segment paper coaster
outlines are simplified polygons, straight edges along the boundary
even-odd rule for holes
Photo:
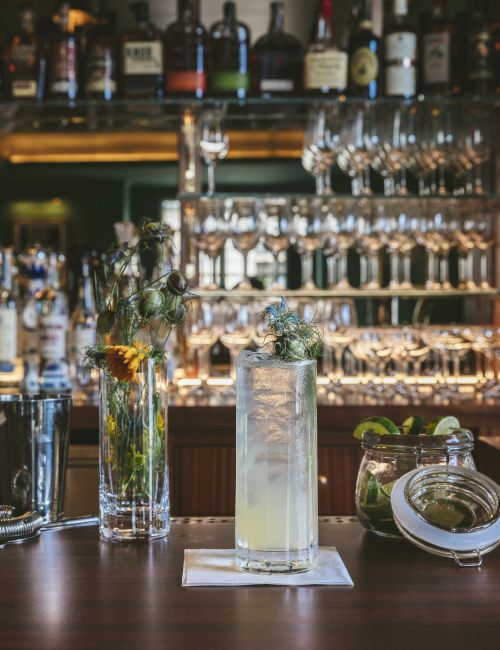
[[[217,586],[286,585],[290,586],[311,585],[333,585],[354,586],[350,576],[338,552],[335,547],[320,547],[318,555],[318,566],[307,572],[288,575],[277,574],[273,575],[253,573],[241,571],[234,565],[234,549],[185,549],[182,582],[182,586]]]

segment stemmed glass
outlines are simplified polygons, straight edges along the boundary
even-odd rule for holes
[[[329,376],[331,388],[334,392],[338,392],[342,387],[341,381],[345,373],[344,370],[343,359],[346,350],[353,339],[353,330],[357,325],[357,318],[353,300],[345,299],[346,300],[335,299],[330,301],[324,306],[322,322],[323,326],[323,336],[324,344],[328,351],[333,354],[334,367]]]
[[[330,202],[331,208],[328,213],[327,228],[328,236],[335,240],[338,257],[338,281],[333,288],[344,290],[351,288],[348,278],[348,251],[353,245],[356,239],[356,235],[357,207],[359,199],[345,199],[342,203],[334,202]]]
[[[247,347],[252,341],[251,312],[248,304],[240,302],[226,302],[222,307],[223,328],[219,337],[221,342],[230,351],[230,377],[233,383],[231,392],[235,393],[236,373],[236,362],[239,352]]]
[[[492,126],[495,121],[491,111],[483,106],[480,106],[475,109],[466,111],[462,117],[460,136],[460,143],[466,159],[471,163],[466,167],[466,171],[473,173],[473,177],[470,183],[466,183],[465,192],[481,195],[484,193],[482,173],[484,164],[491,158],[493,138]]]
[[[248,254],[258,243],[261,235],[261,231],[259,213],[259,205],[257,199],[251,197],[233,198],[231,218],[230,217],[231,230],[231,238],[235,247],[243,255],[243,279],[238,285],[238,289],[251,290],[252,286],[248,274]]]
[[[359,203],[359,211],[356,221],[356,237],[360,255],[361,277],[361,285],[368,289],[380,289],[379,274],[379,253],[383,245],[383,241],[380,230],[383,225],[383,220],[378,218],[378,204],[372,205],[365,200]],[[363,271],[366,266],[366,272]]]
[[[214,290],[218,289],[220,285],[217,281],[217,261],[229,234],[228,215],[223,199],[211,198],[204,197],[199,200],[194,208],[192,218],[191,237],[191,241],[195,248],[207,255],[210,259],[212,264],[212,277],[211,282],[208,286],[203,288]]]
[[[185,333],[187,346],[197,351],[198,355],[198,374],[201,384],[194,392],[197,395],[206,395],[207,391],[207,381],[210,376],[210,348],[215,344],[219,337],[220,331],[220,317],[217,305],[213,301],[193,300],[191,311],[185,325]]]
[[[337,158],[339,146],[340,112],[338,105],[332,106],[319,106],[309,112],[303,146],[302,163],[304,168],[316,178],[316,195],[322,195],[331,194],[331,169]]]
[[[376,119],[379,131],[379,145],[372,161],[372,167],[384,177],[384,195],[407,195],[408,191],[406,183],[406,167],[410,157],[413,132],[410,108],[403,103],[394,105],[395,106],[383,104],[376,108]]]
[[[223,127],[223,111],[214,109],[204,112],[201,121],[199,147],[201,156],[207,166],[208,182],[208,195],[213,195],[215,191],[215,169],[218,161],[223,159],[227,156],[229,149],[229,138],[227,133]]]
[[[316,250],[322,247],[326,238],[327,230],[326,207],[322,200],[318,198],[308,200],[306,199],[299,201],[296,214],[294,220],[294,234],[296,246],[298,251],[301,256],[302,270],[302,283],[301,288],[308,290],[312,290],[316,288],[314,280],[314,255]]]
[[[280,254],[287,249],[290,243],[291,233],[290,210],[290,202],[285,198],[268,198],[263,201],[262,206],[262,229],[265,248],[270,251],[274,259],[273,279],[269,287],[271,289],[281,289],[282,287],[279,281],[280,271],[280,263],[279,258]]]
[[[372,194],[370,186],[370,166],[374,157],[378,140],[377,127],[375,117],[375,106],[367,102],[363,105],[344,105],[340,143],[341,148],[337,160],[339,167],[352,178],[352,195]]]

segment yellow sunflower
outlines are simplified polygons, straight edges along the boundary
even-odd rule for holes
[[[132,346],[116,345],[108,347],[106,351],[106,360],[108,369],[112,376],[118,380],[129,382],[131,381],[138,382],[137,372],[142,362],[149,356],[150,347],[138,341],[134,341]]]

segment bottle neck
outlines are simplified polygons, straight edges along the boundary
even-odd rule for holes
[[[224,22],[230,24],[234,24],[236,21],[236,7],[234,2],[225,2],[223,10]]]
[[[179,0],[178,5],[178,12],[179,20],[183,22],[199,22],[199,3],[195,0]]]
[[[57,258],[49,259],[49,263],[47,271],[47,285],[56,291],[60,290],[59,272],[57,266]]]
[[[315,30],[315,41],[331,41],[334,35],[333,18],[333,13],[332,0],[321,0],[319,10],[317,16]]]
[[[10,293],[12,290],[12,272],[11,253],[4,251],[1,262],[0,275],[0,289],[1,289]]]
[[[393,15],[396,16],[407,16],[408,12],[408,0],[393,0]]]
[[[279,2],[275,2],[271,4],[271,19],[269,29],[269,33],[282,33],[284,30],[284,5]]]
[[[79,300],[83,307],[86,312],[91,313],[95,311],[95,302],[93,290],[92,281],[89,273],[88,266],[84,265],[82,271],[82,276],[80,280],[79,293]]]

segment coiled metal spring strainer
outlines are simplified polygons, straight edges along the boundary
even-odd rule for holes
[[[18,516],[14,516],[15,509],[10,506],[0,505],[0,548],[7,544],[14,543],[20,543],[39,536],[42,530],[57,530],[76,527],[96,525],[98,522],[98,518],[93,516],[87,516],[70,519],[64,519],[50,523],[45,523],[41,513],[34,511],[28,512]]]

